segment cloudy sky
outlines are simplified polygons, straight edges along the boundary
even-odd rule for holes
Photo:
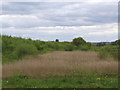
[[[52,41],[56,39],[57,38],[61,41],[70,41],[74,38],[78,37],[82,37],[87,41],[91,42],[98,41],[113,41],[117,39],[118,39],[118,2],[106,2],[100,1],[102,2],[3,2],[3,8],[2,15],[0,15],[0,18],[2,18],[2,34],[5,35],[9,35],[21,37],[26,38],[31,38],[35,40],[37,39],[47,41]]]

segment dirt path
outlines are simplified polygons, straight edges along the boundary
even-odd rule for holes
[[[116,61],[111,60],[107,59],[108,60],[102,60],[98,57],[96,52],[87,51],[74,51],[70,52],[62,51],[58,51],[54,52],[42,55],[34,56],[28,59],[29,60],[24,60],[16,62],[11,64],[7,64],[3,65],[3,78],[6,78],[10,76],[17,71],[17,72],[22,71],[22,73],[26,74],[32,77],[39,77],[44,76],[49,73],[64,72],[68,72],[72,70],[83,70],[94,71],[94,70],[102,72],[117,72],[118,70],[118,62]]]

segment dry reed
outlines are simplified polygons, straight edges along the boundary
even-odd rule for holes
[[[38,78],[43,77],[47,77],[49,74],[50,73],[54,74],[58,72],[69,72],[73,70],[86,70],[90,71],[107,72],[113,72],[117,73],[118,71],[118,62],[111,59],[102,60],[98,57],[97,52],[87,51],[71,51],[73,52],[67,51],[69,52],[63,51],[57,51],[55,52],[54,52],[42,55],[34,56],[31,57],[27,60],[23,60],[10,64],[4,64],[2,67],[3,73],[2,78],[7,78],[13,75],[13,73],[17,72],[18,71],[22,71],[23,74],[28,75],[32,77]]]

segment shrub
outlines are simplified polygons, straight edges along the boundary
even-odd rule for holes
[[[35,42],[34,40],[33,44],[36,46],[37,50],[41,51],[42,50],[45,48],[45,42],[36,40]]]
[[[73,45],[68,45],[65,47],[65,51],[73,51]]]
[[[17,46],[15,52],[16,55],[18,59],[20,59],[27,55],[33,55],[38,53],[37,48],[35,46],[27,44],[21,44]]]
[[[118,58],[118,50],[117,46],[105,46],[99,49],[99,57],[103,59],[108,58],[106,57],[111,57],[117,60]]]
[[[89,42],[86,43],[87,46],[91,46],[91,43]]]
[[[88,46],[79,46],[79,49],[82,51],[87,51],[91,48]]]
[[[54,40],[57,42],[59,42],[59,39]]]
[[[82,37],[78,37],[78,38],[73,39],[72,43],[77,46],[81,45],[85,45],[86,43],[86,42]]]

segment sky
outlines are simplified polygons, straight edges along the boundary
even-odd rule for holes
[[[105,2],[102,0],[98,2],[93,1],[89,2],[3,2],[2,7],[2,13],[0,16],[0,18],[2,22],[2,34],[4,35],[8,35],[20,37],[25,38],[30,38],[34,40],[50,41],[54,41],[55,39],[59,39],[59,41],[73,41],[71,40],[77,37],[81,37],[85,39],[86,41],[91,42],[104,42],[114,41],[118,39],[118,2],[113,0],[110,1],[112,2]]]

